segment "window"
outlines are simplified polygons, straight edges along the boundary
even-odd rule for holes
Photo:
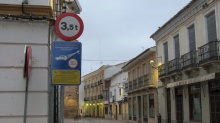
[[[153,76],[152,73],[153,75],[152,70],[151,64],[149,59],[148,64],[148,69],[149,79],[151,79],[151,77]]]
[[[146,75],[146,64],[141,65],[144,67],[142,67],[143,71],[143,75]]]
[[[175,51],[175,58],[180,58],[180,53],[179,40],[179,34],[173,37],[174,41]]]
[[[105,114],[108,114],[108,107],[105,107]]]
[[[136,73],[134,69],[133,72],[133,80],[136,79]]]
[[[149,94],[149,113],[151,118],[154,118],[155,116],[155,112],[154,109],[155,111],[154,104],[154,94]]]
[[[188,32],[188,36],[189,46],[189,51],[192,52],[190,51],[195,51],[196,50],[196,46],[195,35],[195,28],[194,24],[192,25],[187,28]]]
[[[141,73],[140,68],[141,67],[137,67],[137,78],[139,78]]]
[[[164,63],[168,63],[168,43],[167,42],[163,44],[164,46]]]
[[[215,11],[214,11],[210,13],[206,16],[207,32],[208,42],[214,41],[217,40],[217,35],[216,26]]]
[[[121,97],[121,93],[122,89],[120,87],[119,89],[119,94]]]
[[[128,74],[129,81],[131,81],[131,76],[129,71]]]
[[[116,89],[114,89],[114,98],[116,102]]]
[[[147,95],[144,95],[143,98],[143,116],[146,117],[148,116],[147,101]]]
[[[189,86],[189,104],[190,108],[189,106],[190,110],[190,120],[196,121],[200,121],[202,120],[202,116],[201,101],[201,91],[200,84],[196,84],[196,85]]]

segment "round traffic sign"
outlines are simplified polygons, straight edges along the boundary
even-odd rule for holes
[[[77,60],[72,58],[72,60],[71,58],[68,62],[69,67],[72,68],[76,68],[78,65],[78,61]]]
[[[77,15],[73,13],[67,12],[69,13],[64,13],[60,15],[57,19],[55,23],[55,30],[58,36],[62,39],[68,41],[75,40],[79,37],[80,37],[83,31],[84,27],[84,25],[82,19]]]

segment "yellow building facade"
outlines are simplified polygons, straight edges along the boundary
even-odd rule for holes
[[[104,116],[104,105],[103,92],[105,89],[104,73],[105,69],[109,66],[106,66],[104,65],[97,70],[90,73],[84,76],[83,75],[84,80],[84,84],[85,96],[84,100],[85,102],[84,106],[85,112],[85,116],[88,117],[98,117],[103,118]]]
[[[151,60],[155,60],[156,58],[156,47],[152,47],[147,49],[143,52],[128,62],[123,68],[123,70],[128,72],[128,80],[126,84],[125,85],[125,90],[127,91],[128,95],[128,102],[127,106],[128,108],[129,109],[125,108],[128,112],[128,117],[129,121],[152,123],[157,123],[158,110],[157,81],[158,73],[157,75],[157,70],[153,68],[150,62]]]
[[[160,61],[162,63],[159,67],[159,82],[158,93],[160,109],[159,108],[162,118],[162,123],[193,123],[197,122],[208,123],[215,123],[220,122],[220,112],[219,108],[220,102],[219,100],[220,96],[220,83],[219,79],[220,65],[220,54],[219,50],[220,46],[219,40],[220,34],[219,32],[220,28],[219,24],[220,16],[220,0],[193,0],[188,4],[153,34],[150,36],[155,40],[157,49],[157,57],[161,57]]]

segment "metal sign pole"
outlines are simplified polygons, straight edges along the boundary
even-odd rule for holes
[[[24,112],[24,121],[23,119],[24,123],[26,123],[27,115],[27,107],[28,93],[28,80],[30,79],[26,78],[26,84],[25,95],[25,99]]]
[[[26,82],[25,93],[25,97],[24,112],[24,118],[23,123],[26,123],[27,115],[27,109],[28,93],[28,84],[29,78],[31,74],[31,70],[32,58],[32,50],[31,46],[26,46],[25,44],[25,49],[24,51],[25,55],[24,70],[24,78],[26,78]]]

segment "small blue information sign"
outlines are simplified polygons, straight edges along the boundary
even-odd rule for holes
[[[61,85],[80,85],[81,83],[81,60],[82,50],[82,46],[80,42],[73,42],[59,41],[55,41],[53,42],[52,43],[52,65],[51,69],[52,73],[52,84]]]

